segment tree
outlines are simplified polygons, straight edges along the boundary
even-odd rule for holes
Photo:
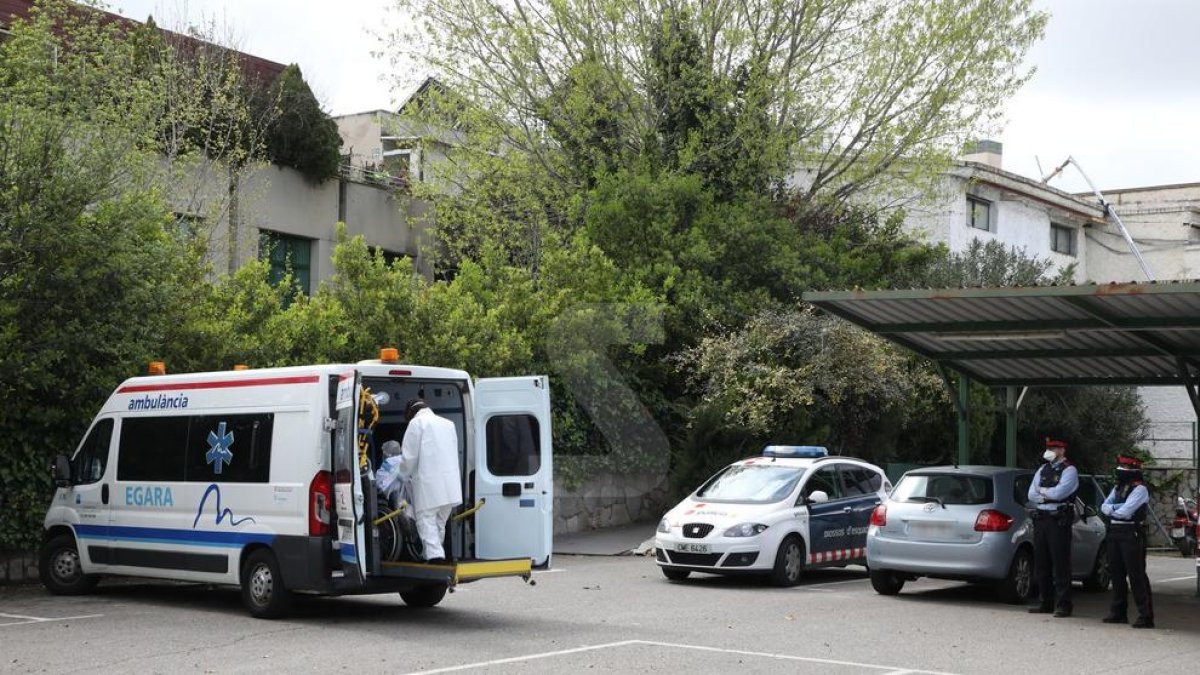
[[[722,143],[689,146],[693,153],[720,155],[728,144],[747,143],[775,179],[783,179],[800,165],[809,171],[803,190],[806,196],[842,199],[896,175],[918,185],[936,174],[962,145],[995,122],[1004,102],[1028,76],[1019,68],[1027,49],[1043,32],[1046,15],[1031,10],[1031,0],[755,0],[742,3],[555,0],[397,0],[416,19],[411,30],[399,33],[392,48],[409,51],[483,112],[485,120],[517,151],[539,155],[557,153],[557,145],[546,145],[543,129],[567,130],[580,145],[597,127],[577,124],[597,100],[588,96],[562,98],[564,105],[543,106],[585,69],[587,88],[605,91],[605,136],[639,150],[647,144],[663,143],[671,151],[687,145],[688,136],[663,138],[663,130],[705,128],[723,133]],[[743,113],[731,126],[714,113],[735,95]],[[555,179],[579,181],[578,175],[557,172]],[[663,62],[679,66],[664,79]],[[891,172],[902,161],[904,172]]]
[[[287,66],[271,85],[264,104],[278,106],[278,112],[267,126],[265,149],[267,158],[276,165],[295,167],[310,181],[316,182],[336,176],[340,159],[341,139],[335,122],[322,110],[296,64]]]
[[[36,541],[50,485],[46,468],[55,453],[72,453],[90,417],[118,381],[142,368],[160,349],[175,317],[182,284],[195,260],[165,229],[170,213],[156,190],[144,189],[157,161],[155,136],[163,104],[160,72],[143,68],[134,41],[126,40],[119,27],[63,2],[40,2],[29,21],[15,21],[11,35],[0,46],[0,400],[0,494],[4,495],[5,518],[0,519],[0,548],[28,546]]]

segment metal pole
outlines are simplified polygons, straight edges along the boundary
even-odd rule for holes
[[[1005,467],[1016,467],[1016,443],[1018,398],[1017,397],[1017,386],[1006,386],[1006,393],[1005,419],[1006,425],[1006,442]]]
[[[1075,166],[1099,201],[1106,214],[1114,219],[1120,231],[1136,258],[1142,271],[1149,281],[1154,281],[1155,277],[1140,252],[1129,232],[1114,209],[1095,186],[1079,164],[1072,156],[1065,160]]]
[[[958,465],[970,464],[969,431],[969,379],[960,371],[958,380],[959,408],[958,441]]]

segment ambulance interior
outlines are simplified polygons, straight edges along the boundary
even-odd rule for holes
[[[465,404],[467,386],[465,382],[364,377],[360,383],[378,405],[378,419],[371,425],[372,414],[368,409],[360,412],[360,418],[370,429],[365,435],[368,446],[369,471],[363,478],[365,503],[370,505],[366,518],[375,526],[368,528],[369,572],[386,576],[411,574],[413,563],[420,564],[424,560],[408,500],[392,495],[392,500],[378,493],[374,477],[386,458],[383,451],[384,444],[391,441],[401,444],[408,426],[405,417],[406,402],[414,398],[422,398],[434,413],[453,422],[457,432],[460,473],[462,478],[463,505],[456,509],[447,528],[446,551],[454,561],[473,557],[472,517],[456,518],[474,505],[474,458],[467,451]],[[411,498],[411,493],[402,488],[401,495]]]

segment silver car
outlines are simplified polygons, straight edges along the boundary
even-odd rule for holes
[[[889,498],[874,511],[867,537],[867,561],[873,588],[882,595],[898,594],[906,582],[923,576],[995,584],[1000,598],[1009,603],[1030,602],[1037,588],[1033,567],[1033,525],[1026,505],[1028,489],[1034,474],[1030,470],[988,466],[946,466],[914,470],[905,474],[890,493]],[[1076,515],[1072,539],[1072,577],[1082,581],[1086,590],[1107,590],[1110,580],[1105,550],[1105,527],[1095,510],[1076,499]]]

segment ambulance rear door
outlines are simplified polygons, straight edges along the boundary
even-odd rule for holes
[[[365,577],[367,555],[366,546],[365,502],[362,476],[366,469],[358,446],[358,411],[361,387],[358,373],[343,375],[338,384],[336,399],[336,428],[333,458],[334,480],[334,495],[337,523],[337,540],[340,560],[345,578],[362,583]]]
[[[535,566],[549,566],[551,558],[553,515],[553,474],[551,444],[551,413],[548,380],[546,376],[479,379],[474,386],[475,489],[476,497],[486,499],[486,503],[475,515],[476,556],[483,559],[529,558]]]

